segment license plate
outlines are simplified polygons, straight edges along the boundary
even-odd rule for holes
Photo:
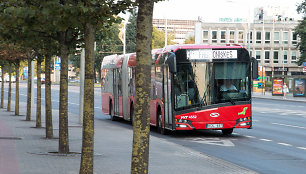
[[[223,124],[207,124],[207,128],[223,128]]]

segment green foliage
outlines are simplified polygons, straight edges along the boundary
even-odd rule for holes
[[[161,48],[163,48],[165,45],[165,32],[161,30],[156,29],[158,28],[153,27],[152,38],[152,49]],[[174,39],[174,35],[170,33],[167,33],[167,45],[171,45],[175,44],[172,40]]]
[[[126,52],[129,53],[136,52],[136,36],[137,32],[136,28],[137,22],[137,10],[132,10],[128,22],[126,26]]]
[[[96,32],[96,42],[95,63],[95,68],[96,72],[99,72],[103,58],[108,55],[115,54],[122,54],[122,52],[123,46],[121,40],[119,39],[119,35],[120,29],[119,31],[120,26],[117,24],[115,24],[106,29],[102,29]],[[69,59],[73,66],[77,68],[80,68],[80,58],[81,52],[79,51],[75,51],[75,52],[69,55]]]
[[[300,51],[301,55],[297,63],[299,65],[303,64],[302,63],[302,62],[306,62],[306,2],[305,0],[298,6],[297,11],[299,13],[305,14],[303,18],[297,26],[296,25],[295,31],[298,35],[300,38],[300,42],[298,43],[298,47]]]
[[[190,36],[185,40],[185,44],[194,44],[195,43],[195,39],[194,36]]]
[[[136,10],[133,10],[128,21],[128,23],[126,27],[126,51],[127,53],[136,52],[136,34],[137,34],[136,30],[137,12]],[[157,29],[158,28],[153,27],[152,40],[152,49],[161,48],[163,48],[165,45],[165,32]],[[175,38],[173,33],[167,33],[167,44],[170,45],[175,44],[172,40]]]

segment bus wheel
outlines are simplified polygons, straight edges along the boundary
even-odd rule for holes
[[[162,116],[161,112],[158,112],[157,121],[157,131],[161,134],[165,135],[166,134],[166,130],[163,128],[162,123],[163,123],[162,120]]]
[[[110,102],[110,110],[109,108],[110,113],[110,117],[112,121],[116,121],[117,120],[115,116],[114,115],[112,104],[112,102]]]
[[[223,136],[224,135],[229,135],[233,133],[233,128],[229,128],[231,129],[222,129]]]

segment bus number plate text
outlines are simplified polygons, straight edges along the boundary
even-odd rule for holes
[[[207,124],[206,128],[210,129],[211,128],[223,128],[223,124]]]

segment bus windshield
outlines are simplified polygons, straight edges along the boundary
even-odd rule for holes
[[[229,102],[233,104],[238,101],[246,101],[250,100],[251,95],[250,90],[249,63],[245,62],[191,62],[187,63],[181,63],[177,64],[177,72],[174,76],[174,98],[175,102],[174,106],[176,110],[194,107],[203,106],[214,104],[223,103]]]

